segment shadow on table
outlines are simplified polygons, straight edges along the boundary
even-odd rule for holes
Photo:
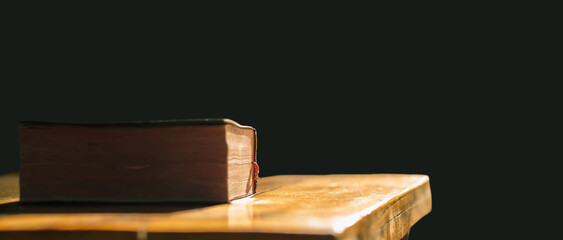
[[[179,211],[191,210],[214,206],[223,203],[182,203],[178,202],[166,203],[110,203],[88,202],[79,203],[73,202],[57,202],[31,203],[14,202],[10,203],[0,204],[0,214],[36,213],[169,213]]]

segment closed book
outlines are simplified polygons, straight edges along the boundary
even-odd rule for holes
[[[225,202],[255,194],[258,166],[256,162],[256,130],[249,126],[243,126],[230,119],[189,119],[181,120],[95,124],[78,124],[39,122],[19,122],[21,160],[20,179],[20,200],[24,202],[53,201],[129,202]]]

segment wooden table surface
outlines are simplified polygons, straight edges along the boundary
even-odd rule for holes
[[[284,175],[260,178],[256,195],[224,204],[197,204],[175,203],[142,204],[138,203],[19,203],[18,175],[14,173],[0,176],[0,239],[156,239],[401,239],[407,234],[411,226],[431,210],[431,195],[428,176],[422,175],[392,174],[352,175]]]

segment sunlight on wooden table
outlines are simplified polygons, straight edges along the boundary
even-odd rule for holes
[[[428,176],[422,175],[392,174],[351,175],[284,175],[260,178],[256,195],[222,204],[188,204],[184,203],[162,204],[133,204],[67,203],[49,203],[41,204],[19,203],[18,174],[7,174],[0,177],[0,239],[11,239],[39,237],[94,239],[102,238],[107,239],[239,239],[400,239],[407,235],[411,226],[431,211],[431,195]]]

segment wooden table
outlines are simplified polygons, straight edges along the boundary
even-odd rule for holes
[[[354,175],[284,175],[260,178],[256,195],[224,204],[197,204],[175,203],[144,204],[136,203],[19,203],[18,175],[14,173],[0,176],[0,239],[207,239],[407,239],[410,227],[431,210],[431,195],[428,176],[422,175],[388,174]]]

